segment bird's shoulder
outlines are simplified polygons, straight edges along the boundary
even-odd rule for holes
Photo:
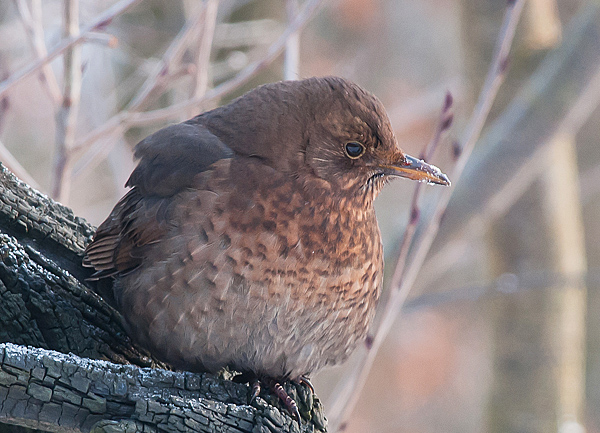
[[[200,124],[191,124],[186,122],[164,128],[146,138],[136,145],[135,157],[140,161],[125,185],[138,189],[143,196],[171,196],[194,183],[197,175],[207,170],[211,165],[220,160],[230,158],[234,155],[234,151],[206,128]]]
[[[136,145],[135,155],[139,162],[126,183],[131,189],[115,206],[105,221],[99,226],[93,239],[85,251],[84,264],[97,270],[94,279],[126,272],[136,268],[141,262],[148,248],[164,237],[172,224],[177,223],[172,214],[178,202],[177,196],[191,188],[201,188],[213,171],[215,163],[228,161],[235,155],[232,150],[202,125],[184,123],[164,128],[146,138]]]

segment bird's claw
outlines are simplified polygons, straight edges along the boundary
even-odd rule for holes
[[[301,418],[297,404],[295,400],[287,394],[287,393],[280,383],[275,380],[269,380],[268,383],[271,390],[283,403],[286,408],[290,413],[295,420],[300,424],[301,422]]]
[[[301,376],[291,381],[298,385],[303,385],[307,386],[310,390],[312,394],[315,394],[315,389],[313,385],[308,377],[304,375]]]
[[[255,400],[259,395],[261,391],[261,384],[259,380],[255,378],[255,379],[252,380],[251,384],[252,388],[252,392],[249,400],[250,404],[255,401]]]
[[[250,405],[254,402],[259,395],[263,384],[266,384],[273,393],[282,403],[295,420],[300,424],[301,416],[296,401],[290,396],[288,394],[282,386],[277,380],[268,378],[262,379],[255,377],[248,381],[248,382],[251,387],[251,392],[249,400]],[[300,384],[306,384],[314,394],[314,390],[308,379],[303,376],[293,381],[294,382]],[[239,375],[237,381],[246,381],[247,376],[243,375]]]

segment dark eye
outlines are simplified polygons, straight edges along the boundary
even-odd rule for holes
[[[355,141],[351,141],[351,142],[346,143],[345,148],[346,153],[349,158],[354,159],[358,158],[363,155],[365,149],[364,145],[360,143]]]

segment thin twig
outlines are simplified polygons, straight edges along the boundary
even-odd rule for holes
[[[192,86],[192,90],[190,94],[190,98],[198,98],[203,96],[206,92],[208,88],[209,80],[210,58],[214,35],[216,24],[218,5],[218,0],[208,0],[206,4],[204,15],[202,32],[200,36],[200,40],[198,46],[195,64],[196,64],[196,73],[193,77]],[[188,110],[188,116],[192,116],[197,113]]]
[[[177,66],[191,43],[198,38],[198,34],[207,16],[209,4],[204,3],[193,18],[187,21],[185,25],[168,47],[159,63],[145,81],[138,92],[124,110],[118,113],[87,135],[74,146],[74,152],[86,151],[84,155],[80,157],[73,170],[73,177],[77,177],[85,170],[96,165],[102,159],[106,157],[127,127],[129,117],[134,113],[142,109],[150,103],[152,98],[161,93],[169,81],[186,74],[190,72],[190,68],[186,65],[185,67]],[[211,19],[216,20],[216,9],[219,4],[214,4],[214,15]]]
[[[111,119],[114,123],[115,127],[108,130],[108,132],[102,134],[87,151],[74,165],[72,174],[73,178],[76,178],[84,172],[84,170],[89,170],[95,167],[106,158],[114,147],[118,140],[122,138],[125,131],[122,125],[117,118],[114,117]]]
[[[424,265],[427,270],[424,274],[428,281],[433,281],[450,268],[454,262],[453,258],[461,256],[455,252],[467,248],[468,240],[481,235],[489,227],[490,223],[496,220],[505,214],[539,176],[545,168],[544,159],[547,153],[547,146],[542,146],[521,163],[519,168],[504,185],[487,200],[480,211],[472,215],[450,241],[428,258]],[[600,65],[589,81],[581,90],[577,98],[554,132],[553,137],[546,139],[544,143],[551,143],[559,136],[575,136],[588,120],[600,104]],[[592,190],[599,190],[597,180],[600,174],[600,167],[583,173],[580,178],[581,192],[581,199],[584,204],[589,198]]]
[[[107,9],[106,11],[99,15],[97,19],[90,25],[77,35],[64,40],[49,54],[45,57],[27,66],[11,75],[8,79],[0,82],[0,97],[15,85],[35,73],[67,50],[85,40],[89,32],[94,32],[99,31],[110,23],[115,17],[142,0],[121,0]]]
[[[282,51],[288,38],[293,34],[303,28],[325,0],[308,0],[296,18],[286,29],[276,42],[271,45],[263,58],[250,64],[242,70],[234,77],[208,91],[202,96],[184,101],[165,108],[144,112],[126,111],[119,113],[83,138],[76,146],[79,149],[88,149],[86,153],[76,165],[74,169],[74,176],[80,175],[86,168],[88,164],[93,163],[94,159],[89,155],[100,153],[97,149],[90,148],[96,141],[108,135],[112,135],[117,128],[125,130],[132,126],[139,126],[161,122],[176,118],[189,109],[194,108],[198,113],[203,107],[240,87],[273,62]]]
[[[399,281],[405,269],[407,262],[408,254],[413,241],[420,218],[421,211],[419,204],[423,191],[423,183],[417,183],[415,190],[412,196],[410,211],[410,218],[405,229],[400,245],[393,276],[391,281]],[[447,92],[443,106],[436,124],[436,129],[432,138],[422,151],[421,160],[430,161],[442,138],[442,134],[450,128],[453,119],[453,115],[451,111],[453,99],[449,91]],[[387,293],[394,293],[390,291]]]
[[[214,49],[238,50],[244,47],[261,46],[267,46],[280,35],[287,24],[283,25],[279,22],[273,19],[263,18],[259,19],[230,23],[220,23],[215,32],[214,45]]]
[[[499,88],[504,79],[507,64],[508,56],[518,21],[524,4],[524,0],[509,1],[494,58],[486,79],[473,115],[466,129],[462,141],[463,145],[455,165],[449,177],[456,183],[459,179],[484,125]],[[410,261],[406,272],[401,280],[396,282],[391,281],[391,287],[403,292],[402,299],[406,297],[407,293],[413,282],[437,233],[442,216],[452,194],[453,186],[443,191],[437,203],[431,218],[427,223],[423,235],[418,241],[415,252]]]
[[[401,264],[404,272],[394,272],[394,277],[390,283],[390,296],[383,308],[382,317],[373,338],[369,338],[367,348],[357,368],[346,382],[344,389],[337,393],[337,397],[332,406],[329,415],[331,430],[335,432],[344,428],[343,422],[353,408],[364,385],[378,349],[391,328],[412,285],[417,272],[421,266],[439,227],[439,223],[454,188],[450,186],[440,195],[432,216],[427,222],[423,234],[417,241],[412,255],[406,258],[407,264]],[[463,170],[477,140],[505,74],[508,55],[523,5],[525,0],[509,1],[500,33],[494,57],[472,117],[465,131],[462,150],[450,176],[455,186]]]
[[[18,177],[32,187],[40,190],[39,184],[35,180],[4,145],[0,140],[0,159],[1,163],[5,166]]]
[[[73,177],[77,177],[85,170],[96,165],[100,160],[106,157],[127,127],[127,119],[133,113],[142,109],[150,103],[152,98],[161,93],[168,82],[174,78],[190,73],[190,69],[187,65],[183,68],[177,65],[182,59],[185,52],[193,41],[197,38],[208,9],[208,3],[204,3],[194,17],[186,22],[186,24],[170,44],[160,61],[151,74],[146,79],[138,92],[125,109],[106,121],[103,125],[89,133],[74,145],[73,152],[85,151],[73,168]]]
[[[171,68],[180,62],[185,52],[189,46],[198,36],[199,31],[202,27],[206,14],[208,3],[204,3],[194,17],[187,21],[185,25],[171,43],[153,72],[149,75],[136,95],[124,110],[124,112],[136,112],[142,110],[149,104],[152,97],[162,91],[168,82],[172,74]],[[86,139],[84,138],[83,142],[77,145],[78,148],[85,148]],[[118,115],[124,120],[123,112]]]
[[[187,21],[185,25],[168,47],[159,63],[148,77],[136,95],[124,110],[106,121],[102,126],[89,134],[75,146],[74,151],[83,151],[87,145],[93,144],[80,159],[74,167],[73,176],[77,177],[82,171],[94,166],[108,155],[113,146],[124,131],[127,118],[131,113],[142,109],[149,104],[152,98],[161,94],[168,83],[182,76],[189,75],[192,71],[196,71],[198,85],[194,85],[194,92],[198,92],[198,96],[205,91],[208,83],[208,69],[212,44],[218,9],[218,0],[211,0],[204,3],[193,18]],[[178,65],[189,46],[197,39],[201,39],[197,59],[197,65]],[[199,35],[201,29],[203,34]]]
[[[85,42],[91,43],[95,43],[104,45],[110,48],[116,48],[118,44],[118,38],[114,35],[102,32],[95,32],[91,31],[93,32],[88,32],[85,36]]]
[[[64,91],[62,104],[56,119],[56,145],[51,189],[53,197],[62,203],[66,203],[70,194],[71,164],[71,151],[75,138],[78,111],[81,92],[81,81],[82,77],[81,64],[81,45],[74,45],[64,52]],[[79,0],[64,0],[64,38],[72,38],[79,34]]]
[[[300,32],[296,32],[289,37],[286,43],[284,61],[284,72],[283,74],[284,80],[290,80],[297,79],[299,74],[300,35]],[[286,0],[286,8],[288,23],[291,23],[298,13],[298,0]]]
[[[34,52],[37,59],[44,59],[47,55],[47,49],[45,44],[41,14],[42,14],[41,0],[31,0],[31,11],[27,4],[26,0],[13,0],[18,11],[25,30],[30,45]],[[61,92],[54,73],[50,64],[46,63],[40,68],[40,81],[44,84],[44,88],[53,102],[58,105],[62,97]]]
[[[258,73],[271,64],[282,52],[289,37],[303,28],[321,5],[324,0],[308,0],[304,5],[301,11],[283,33],[276,42],[271,45],[263,58],[250,64],[230,80],[219,85],[206,93],[203,97],[190,99],[163,109],[156,110],[143,113],[134,113],[131,120],[132,125],[141,125],[160,121],[164,121],[175,117],[186,110],[191,107],[200,107],[216,99],[233,91],[247,82]]]

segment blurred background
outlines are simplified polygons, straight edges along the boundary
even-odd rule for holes
[[[525,3],[506,70],[506,76],[483,132],[460,178],[452,178],[455,187],[437,237],[390,332],[380,350],[358,402],[343,426],[346,432],[600,432],[600,87],[600,2],[589,0],[530,0]],[[123,186],[134,165],[132,147],[147,134],[228,101],[261,83],[320,75],[339,75],[355,81],[379,96],[387,108],[402,149],[417,156],[432,137],[448,90],[453,96],[454,123],[442,138],[432,162],[451,174],[492,58],[507,2],[495,0],[205,0],[5,0],[0,3],[0,160],[22,179],[64,203],[96,225],[102,221],[125,191]],[[384,190],[376,204],[390,274],[409,216],[414,184],[398,180]],[[313,379],[329,414],[353,366],[362,361],[357,356],[343,366],[327,370]],[[423,222],[440,196],[442,188],[426,188],[421,199]],[[49,54],[54,57],[45,67],[35,63]]]

